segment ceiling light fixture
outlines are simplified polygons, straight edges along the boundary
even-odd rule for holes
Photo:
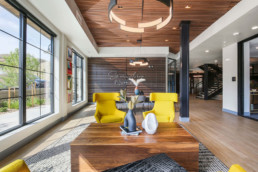
[[[168,24],[172,18],[172,6],[171,4],[169,12],[169,16],[161,23],[157,25],[156,29],[158,30],[162,28]]]
[[[120,29],[128,32],[141,33],[145,32],[144,31],[144,28],[139,28],[129,27],[124,25],[120,25]]]
[[[138,27],[140,28],[151,27],[161,23],[162,22],[162,18],[160,18],[158,19],[150,22],[144,23],[138,23]]]
[[[129,64],[133,66],[139,65],[142,66],[147,66],[149,64],[147,59],[145,58],[136,58],[133,60],[134,59],[129,60]]]
[[[128,42],[130,42],[130,40],[125,40]]]
[[[252,30],[254,30],[258,29],[258,26],[254,26],[253,25]]]
[[[186,9],[190,9],[192,7],[188,5],[185,6]]]
[[[174,27],[171,29],[175,30],[178,28],[176,27]]]
[[[209,53],[210,51],[209,50],[205,50],[205,53]]]
[[[236,36],[240,34],[239,32],[234,32],[233,35]]]
[[[255,48],[258,50],[258,47]]]
[[[138,23],[138,27],[137,28],[128,26],[126,26],[126,21],[122,19],[115,15],[113,11],[112,12],[113,7],[117,5],[117,0],[110,0],[110,2],[108,8],[108,14],[110,22],[114,21],[113,20],[113,18],[116,22],[120,24],[120,29],[125,31],[137,33],[143,33],[145,27],[149,27],[156,26],[157,31],[158,30],[164,27],[171,21],[173,14],[173,0],[157,0],[169,7],[169,16],[163,21],[162,17],[158,19],[148,22],[142,23]],[[142,6],[142,19],[143,17],[143,4]],[[118,8],[122,7],[123,9],[123,6],[118,6]]]
[[[113,18],[117,23],[118,23],[122,25],[126,25],[126,21],[121,19],[118,17],[111,11],[110,14],[110,18],[111,22]]]
[[[168,42],[170,40],[166,39],[165,42]]]

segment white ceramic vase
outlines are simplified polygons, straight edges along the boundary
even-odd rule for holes
[[[142,123],[142,126],[148,134],[155,134],[157,130],[158,126],[158,122],[156,118],[155,114],[151,113],[149,113],[145,118]]]

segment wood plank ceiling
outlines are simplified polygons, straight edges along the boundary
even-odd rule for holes
[[[180,48],[180,30],[179,25],[182,20],[187,20],[191,21],[190,32],[190,40],[192,40],[196,37],[219,18],[222,16],[241,0],[174,0],[174,8],[173,17],[169,24],[158,31],[155,27],[146,28],[144,33],[132,33],[121,30],[120,31],[119,24],[114,21],[111,23],[108,18],[108,8],[109,0],[75,0],[75,1],[81,12],[96,42],[99,47],[123,47],[140,46],[137,40],[142,38],[142,46],[170,46],[170,52],[177,53]],[[148,22],[163,17],[163,21],[168,16],[169,10],[167,6],[156,0],[144,0],[143,15],[142,19],[142,0],[117,0],[119,6],[124,7],[119,10],[117,5],[112,9],[116,15],[127,22],[126,26],[137,27],[137,22]],[[190,9],[185,8],[187,5],[191,7]]]

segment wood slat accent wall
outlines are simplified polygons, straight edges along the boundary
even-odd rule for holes
[[[153,68],[149,68],[148,66],[144,67],[134,66],[129,65],[129,60],[132,58],[88,58],[88,94],[89,102],[92,102],[92,97],[93,93],[100,92],[118,92],[122,88],[126,88],[128,95],[134,95],[134,90],[135,86],[129,81],[126,87],[125,86],[117,85],[110,78],[108,75],[109,72],[115,72],[122,73],[132,76],[136,71],[138,75],[143,75],[146,81],[139,84],[139,89],[143,91],[147,97],[152,92],[165,92],[166,85],[165,76],[165,70],[166,66],[165,58],[148,58],[149,62],[149,65],[153,66]]]

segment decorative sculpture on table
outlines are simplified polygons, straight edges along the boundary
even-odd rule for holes
[[[120,99],[122,99],[124,101],[128,103],[128,109],[129,109],[125,117],[124,122],[124,127],[128,129],[130,133],[131,132],[136,131],[136,120],[134,115],[134,111],[133,110],[137,102],[138,96],[132,96],[130,101],[128,102],[127,102],[126,97],[126,89],[121,89],[120,92]]]
[[[142,123],[142,126],[148,134],[155,134],[157,130],[158,126],[158,122],[154,113],[149,113],[145,118]]]
[[[132,82],[135,86],[135,95],[139,95],[140,94],[140,90],[138,88],[139,83],[146,81],[144,78],[141,78],[136,80],[132,78],[129,78],[130,82],[131,80]]]
[[[133,133],[133,135],[138,135],[141,131],[142,130],[137,129],[135,115],[133,110],[137,102],[138,96],[132,96],[130,101],[128,102],[127,102],[126,97],[126,89],[122,90],[120,90],[120,99],[121,99],[126,102],[128,103],[128,111],[125,117],[124,121],[124,125],[120,127],[123,131],[127,134]]]

